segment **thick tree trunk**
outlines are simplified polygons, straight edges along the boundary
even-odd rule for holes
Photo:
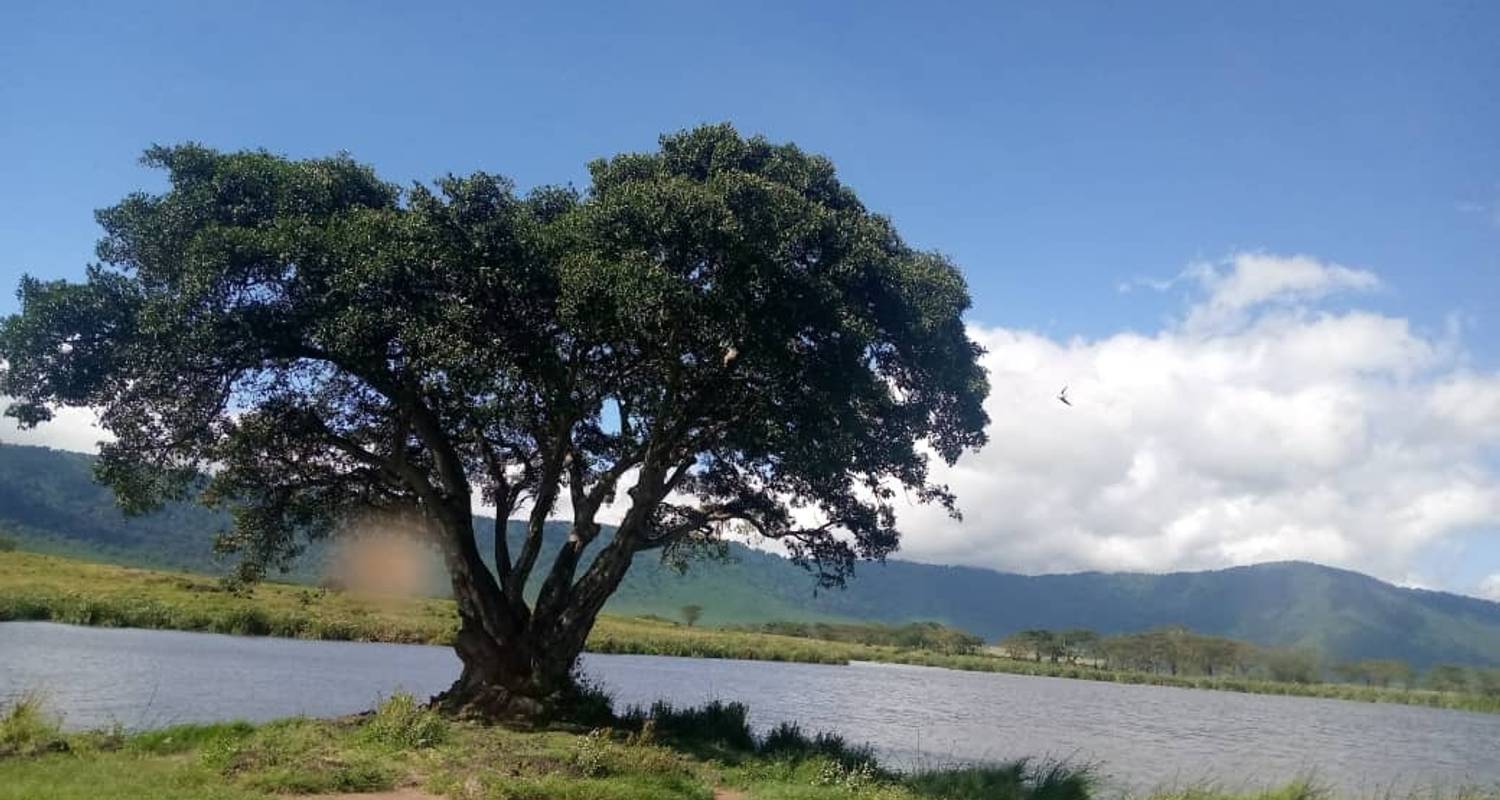
[[[454,648],[463,665],[461,675],[451,688],[434,699],[434,705],[450,713],[477,718],[528,721],[599,716],[599,703],[589,701],[573,676],[576,663],[602,604],[628,567],[629,551],[615,555],[625,563],[609,573],[608,586],[597,593],[582,592],[576,595],[568,588],[557,588],[551,604],[539,604],[534,614],[520,601],[510,599],[522,593],[505,591],[480,558],[470,530],[470,518],[466,510],[455,508],[438,522],[445,528],[445,557],[460,621]]]
[[[478,718],[535,721],[571,716],[580,704],[581,694],[572,673],[579,652],[543,638],[530,631],[521,631],[505,640],[498,639],[474,621],[463,620],[454,648],[463,665],[461,675],[451,688],[436,698],[434,703],[444,710],[458,715]]]

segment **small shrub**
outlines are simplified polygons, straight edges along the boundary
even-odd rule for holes
[[[588,777],[600,777],[606,774],[607,770],[606,762],[607,756],[606,752],[609,735],[609,730],[599,727],[576,741],[574,752],[574,763],[581,773]]]
[[[365,723],[362,733],[367,740],[401,750],[427,748],[441,743],[449,736],[448,722],[434,710],[423,706],[410,693],[398,692],[381,703]]]
[[[848,766],[835,760],[830,760],[825,763],[814,780],[814,785],[840,787],[852,793],[864,792],[882,783],[882,776],[872,764],[866,763]]]
[[[32,692],[23,694],[15,699],[0,718],[0,757],[12,755],[28,755],[46,752],[67,751],[68,743],[61,731],[60,720],[46,711],[44,702],[40,694]]]

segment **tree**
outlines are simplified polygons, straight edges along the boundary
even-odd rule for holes
[[[1334,673],[1347,682],[1387,687],[1393,683],[1410,684],[1414,674],[1412,668],[1403,661],[1391,659],[1368,659],[1355,662],[1341,663],[1332,668]]]
[[[701,617],[703,610],[702,606],[694,604],[681,606],[680,613],[685,624],[689,627],[694,627]]]
[[[1413,685],[1416,673],[1414,669],[1406,662],[1398,659],[1373,659],[1365,662],[1367,670],[1373,682],[1382,687],[1399,684],[1409,688]]]
[[[1045,655],[1056,661],[1055,654],[1057,647],[1057,637],[1052,631],[1043,629],[1026,629],[1010,635],[1000,642],[1000,646],[1013,658],[1023,658],[1030,657],[1039,663]]]
[[[1450,664],[1438,664],[1429,669],[1426,676],[1426,681],[1429,688],[1438,691],[1462,692],[1469,690],[1469,672],[1462,666]]]
[[[1362,683],[1369,686],[1373,678],[1365,660],[1356,662],[1343,662],[1336,664],[1331,668],[1333,673],[1341,680],[1347,683]]]
[[[1484,696],[1492,698],[1500,698],[1500,668],[1476,668],[1472,670],[1476,691]]]
[[[1269,678],[1273,681],[1304,684],[1316,682],[1319,677],[1319,656],[1315,651],[1305,648],[1291,647],[1267,648],[1260,656]]]
[[[1076,664],[1080,657],[1092,657],[1100,639],[1098,633],[1090,629],[1076,628],[1063,631],[1057,635],[1063,653],[1070,664]]]
[[[402,190],[347,157],[297,161],[262,152],[221,153],[196,145],[152,148],[144,162],[166,171],[170,187],[161,195],[135,194],[97,215],[105,234],[84,282],[21,280],[21,311],[0,326],[0,393],[19,399],[6,411],[25,427],[41,423],[59,406],[93,407],[113,440],[102,445],[97,475],[133,513],[189,496],[233,510],[233,527],[221,540],[251,579],[293,557],[307,540],[335,533],[340,520],[375,509],[399,515],[442,553],[458,608],[461,677],[438,701],[448,710],[489,715],[541,715],[575,697],[571,670],[600,609],[640,552],[682,553],[738,529],[778,541],[826,587],[841,585],[859,558],[881,559],[900,543],[893,500],[904,496],[957,513],[952,492],[928,479],[931,457],[950,463],[984,442],[986,380],[961,318],[970,301],[960,272],[942,256],[909,248],[886,218],[868,211],[825,159],[719,125],[662,137],[660,150],[593,162],[587,192],[544,187],[519,197],[505,179],[481,173]],[[471,510],[477,500],[526,519],[515,553],[501,528],[495,536],[494,572],[480,559]],[[538,565],[545,522],[561,505],[571,513],[567,539],[549,565]],[[598,512],[614,500],[624,514],[613,535],[603,535]]]

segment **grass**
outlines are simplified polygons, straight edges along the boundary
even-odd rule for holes
[[[0,757],[11,755],[25,755],[66,750],[69,744],[61,729],[61,721],[47,713],[42,695],[32,692],[16,698],[0,717]]]
[[[1009,784],[1009,794],[933,793],[922,780],[886,771],[832,737],[806,737],[792,729],[763,740],[750,735],[744,706],[717,704],[692,710],[661,705],[630,711],[611,726],[593,729],[516,730],[445,719],[418,705],[409,695],[394,695],[368,715],[334,720],[292,719],[254,726],[243,723],[180,726],[126,736],[91,733],[69,735],[65,749],[0,756],[0,800],[27,798],[262,798],[316,793],[380,791],[412,786],[447,798],[577,798],[581,800],[712,800],[716,791],[735,790],[744,798],[918,800],[922,798],[1081,798],[1088,797],[1086,774],[1076,773],[1076,793],[1065,795],[1034,791],[1051,785],[1025,777]]]
[[[448,599],[397,597],[325,591],[297,585],[262,583],[247,594],[230,591],[213,578],[187,573],[131,568],[26,552],[0,552],[0,620],[45,620],[82,625],[168,629],[311,639],[451,644],[457,623],[452,602]],[[1374,702],[1396,703],[1500,713],[1500,696],[1328,683],[1299,684],[1235,677],[1202,677],[1105,670],[1089,666],[1026,661],[989,654],[960,654],[847,641],[829,641],[754,631],[691,627],[660,619],[605,615],[601,616],[587,643],[591,652],[837,664],[864,661],[919,665],[964,670]]]
[[[0,800],[118,800],[147,797],[168,800],[263,800],[318,793],[354,793],[410,788],[453,800],[801,800],[1086,800],[1103,794],[1089,770],[1064,763],[1024,761],[902,773],[881,768],[869,751],[828,735],[807,735],[795,726],[785,726],[755,738],[745,723],[745,707],[727,703],[682,710],[663,705],[631,710],[606,727],[521,730],[447,719],[422,708],[409,695],[394,695],[367,715],[331,720],[296,718],[256,726],[241,722],[179,726],[128,735],[98,732],[62,735],[50,727],[47,737],[63,736],[65,747],[0,755]],[[1140,800],[1323,800],[1332,794],[1304,780],[1254,793],[1227,793],[1205,785],[1140,795]],[[42,710],[29,698],[21,715],[10,709],[0,719],[28,719]],[[1497,799],[1500,794],[1477,791],[1447,794],[1454,800]]]

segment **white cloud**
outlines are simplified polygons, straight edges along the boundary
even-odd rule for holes
[[[1500,571],[1487,576],[1479,583],[1475,594],[1480,597],[1500,603]]]
[[[1257,252],[1238,254],[1222,264],[1198,263],[1181,276],[1195,280],[1207,294],[1208,299],[1192,308],[1185,326],[1195,330],[1240,322],[1248,312],[1270,303],[1291,304],[1313,301],[1341,291],[1375,289],[1381,284],[1372,272],[1323,262],[1307,256],[1282,257]]]
[[[91,409],[77,408],[64,408],[55,410],[53,419],[29,430],[20,429],[13,418],[0,416],[0,443],[44,446],[58,449],[90,453],[97,452],[99,441],[112,438],[108,433],[98,426],[95,412]],[[11,399],[0,395],[0,414],[10,405]]]
[[[1152,335],[1124,332],[1099,339],[1059,340],[1031,331],[975,326],[970,333],[988,350],[990,445],[936,476],[955,488],[966,517],[959,525],[924,507],[902,512],[907,535],[901,557],[1033,572],[1087,569],[1194,569],[1285,559],[1304,559],[1353,568],[1400,581],[1419,552],[1465,532],[1500,525],[1500,480],[1489,459],[1500,443],[1500,374],[1466,370],[1452,334],[1424,336],[1406,320],[1359,310],[1321,311],[1315,302],[1337,292],[1378,287],[1374,274],[1301,256],[1286,258],[1256,253],[1190,272],[1202,294],[1181,320]],[[1052,398],[1065,383],[1073,407]]]

